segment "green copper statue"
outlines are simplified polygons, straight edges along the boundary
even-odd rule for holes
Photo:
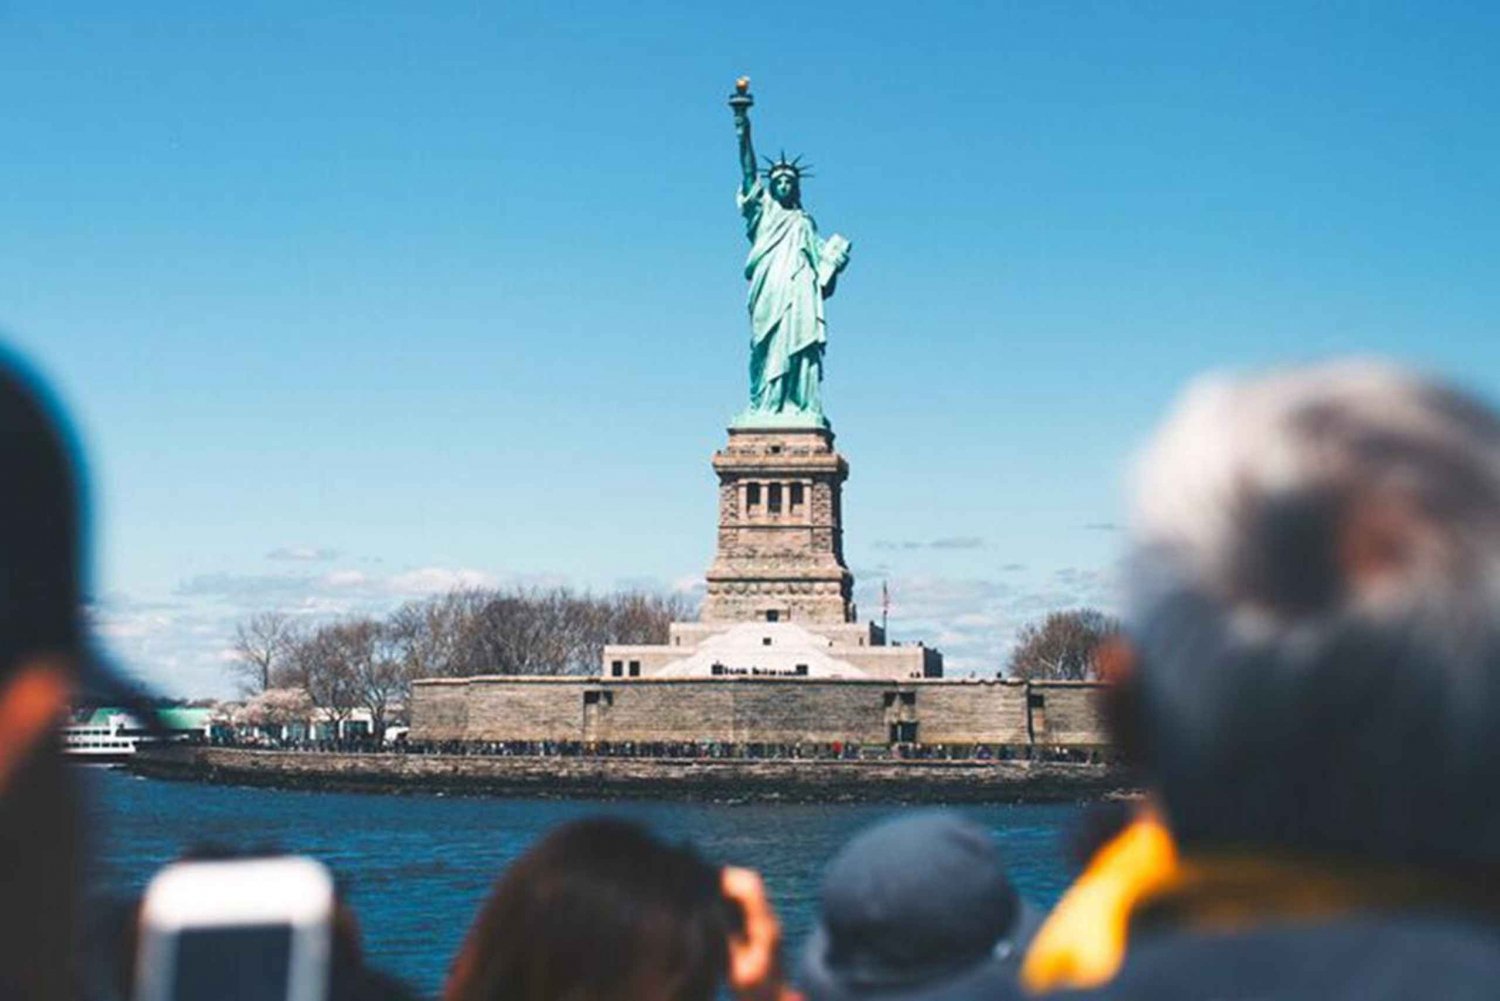
[[[825,241],[819,238],[814,220],[801,206],[800,180],[810,174],[799,158],[788,161],[784,154],[761,172],[757,168],[748,113],[752,103],[748,78],[740,78],[730,101],[738,136],[742,181],[737,197],[751,247],[744,271],[749,283],[748,306],[751,324],[750,404],[732,423],[737,427],[828,427],[821,405],[822,358],[826,342],[823,300],[833,294],[839,274],[847,264],[850,242],[836,233]]]

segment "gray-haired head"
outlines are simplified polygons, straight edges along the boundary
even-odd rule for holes
[[[1314,367],[1243,380],[1206,379],[1191,387],[1144,454],[1135,482],[1131,631],[1141,658],[1134,691],[1142,754],[1184,842],[1265,844],[1439,863],[1500,853],[1500,810],[1488,793],[1500,779],[1500,417],[1469,395],[1391,366],[1358,361]]]

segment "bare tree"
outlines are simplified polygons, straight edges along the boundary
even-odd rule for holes
[[[1084,608],[1050,613],[1042,621],[1029,623],[1020,630],[1008,666],[1009,677],[1030,680],[1092,680],[1098,677],[1097,652],[1103,642],[1121,632],[1122,627],[1119,619],[1095,609]]]
[[[284,665],[289,654],[298,642],[299,636],[295,623],[286,615],[276,610],[255,614],[248,621],[237,624],[233,648],[236,659],[232,665],[242,691],[251,694],[265,691],[273,686],[273,677]]]
[[[462,644],[464,672],[512,675],[541,674],[586,674],[597,670],[605,643],[666,643],[668,624],[675,618],[689,618],[689,605],[679,596],[668,597],[632,592],[604,599],[559,588],[545,591],[517,590],[489,593],[472,608]]]
[[[565,673],[575,644],[574,632],[578,617],[573,614],[573,596],[564,589],[543,590],[516,590],[491,593],[477,610],[467,632],[466,657],[469,667],[479,673],[510,675],[549,675]]]
[[[285,680],[307,692],[322,717],[332,724],[336,735],[362,702],[355,661],[362,655],[361,645],[366,642],[360,622],[326,624],[299,642],[288,657]]]
[[[360,619],[328,624],[306,635],[296,633],[282,615],[279,629],[269,630],[281,645],[256,661],[243,651],[241,661],[265,666],[254,672],[258,687],[303,687],[335,722],[347,719],[355,708],[369,708],[374,730],[383,731],[394,708],[409,699],[410,681],[422,677],[457,677],[484,674],[521,675],[588,674],[597,671],[606,643],[666,643],[669,622],[691,618],[694,610],[682,596],[632,592],[600,597],[565,589],[467,589],[404,604],[383,621]],[[236,649],[261,651],[254,643],[264,616],[258,616],[240,630],[244,639]]]
[[[609,621],[607,642],[629,644],[665,644],[668,639],[668,625],[673,621],[684,621],[695,617],[695,610],[684,596],[679,594],[660,595],[641,592],[627,592],[613,596],[608,602]]]
[[[390,625],[370,621],[355,623],[358,628],[359,654],[353,661],[356,682],[363,705],[370,711],[372,735],[378,742],[383,739],[393,711],[404,707],[409,700],[411,675],[399,644],[395,640]]]
[[[463,650],[465,625],[473,602],[472,591],[454,591],[435,598],[408,602],[396,610],[386,621],[387,641],[393,645],[404,664],[409,677],[457,677],[467,673]]]

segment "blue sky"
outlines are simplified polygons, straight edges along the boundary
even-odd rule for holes
[[[693,587],[711,557],[715,495],[708,459],[745,392],[745,338],[734,138],[724,99],[738,73],[752,75],[758,142],[806,154],[818,168],[804,195],[822,228],[853,239],[853,261],[829,307],[826,403],[853,472],[846,492],[847,548],[867,614],[888,578],[895,632],[941,644],[958,670],[994,670],[1017,625],[1051,607],[1111,601],[1127,460],[1183,381],[1206,368],[1246,369],[1353,353],[1394,356],[1500,396],[1500,186],[1494,5],[1414,4],[447,4],[47,5],[17,1],[0,7],[0,77],[7,153],[0,160],[0,329],[50,376],[77,419],[92,464],[100,629],[125,663],[172,694],[226,694],[222,657],[235,619],[275,606],[312,618],[368,610],[460,583],[561,582],[580,587]]]

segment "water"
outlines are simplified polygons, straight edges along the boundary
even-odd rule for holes
[[[332,867],[355,909],[372,962],[434,996],[466,929],[497,874],[541,833],[566,820],[607,811],[642,821],[672,840],[691,840],[710,859],[753,867],[762,872],[784,925],[792,957],[813,921],[820,870],[852,833],[902,807],[842,805],[817,806],[551,801],[298,792],[163,782],[92,768],[85,771],[90,829],[96,836],[100,886],[113,896],[138,892],[156,869],[193,845],[271,846],[314,855]],[[966,807],[964,812],[996,832],[1019,890],[1039,904],[1052,904],[1070,877],[1062,850],[1063,833],[1079,814],[1073,805]]]

